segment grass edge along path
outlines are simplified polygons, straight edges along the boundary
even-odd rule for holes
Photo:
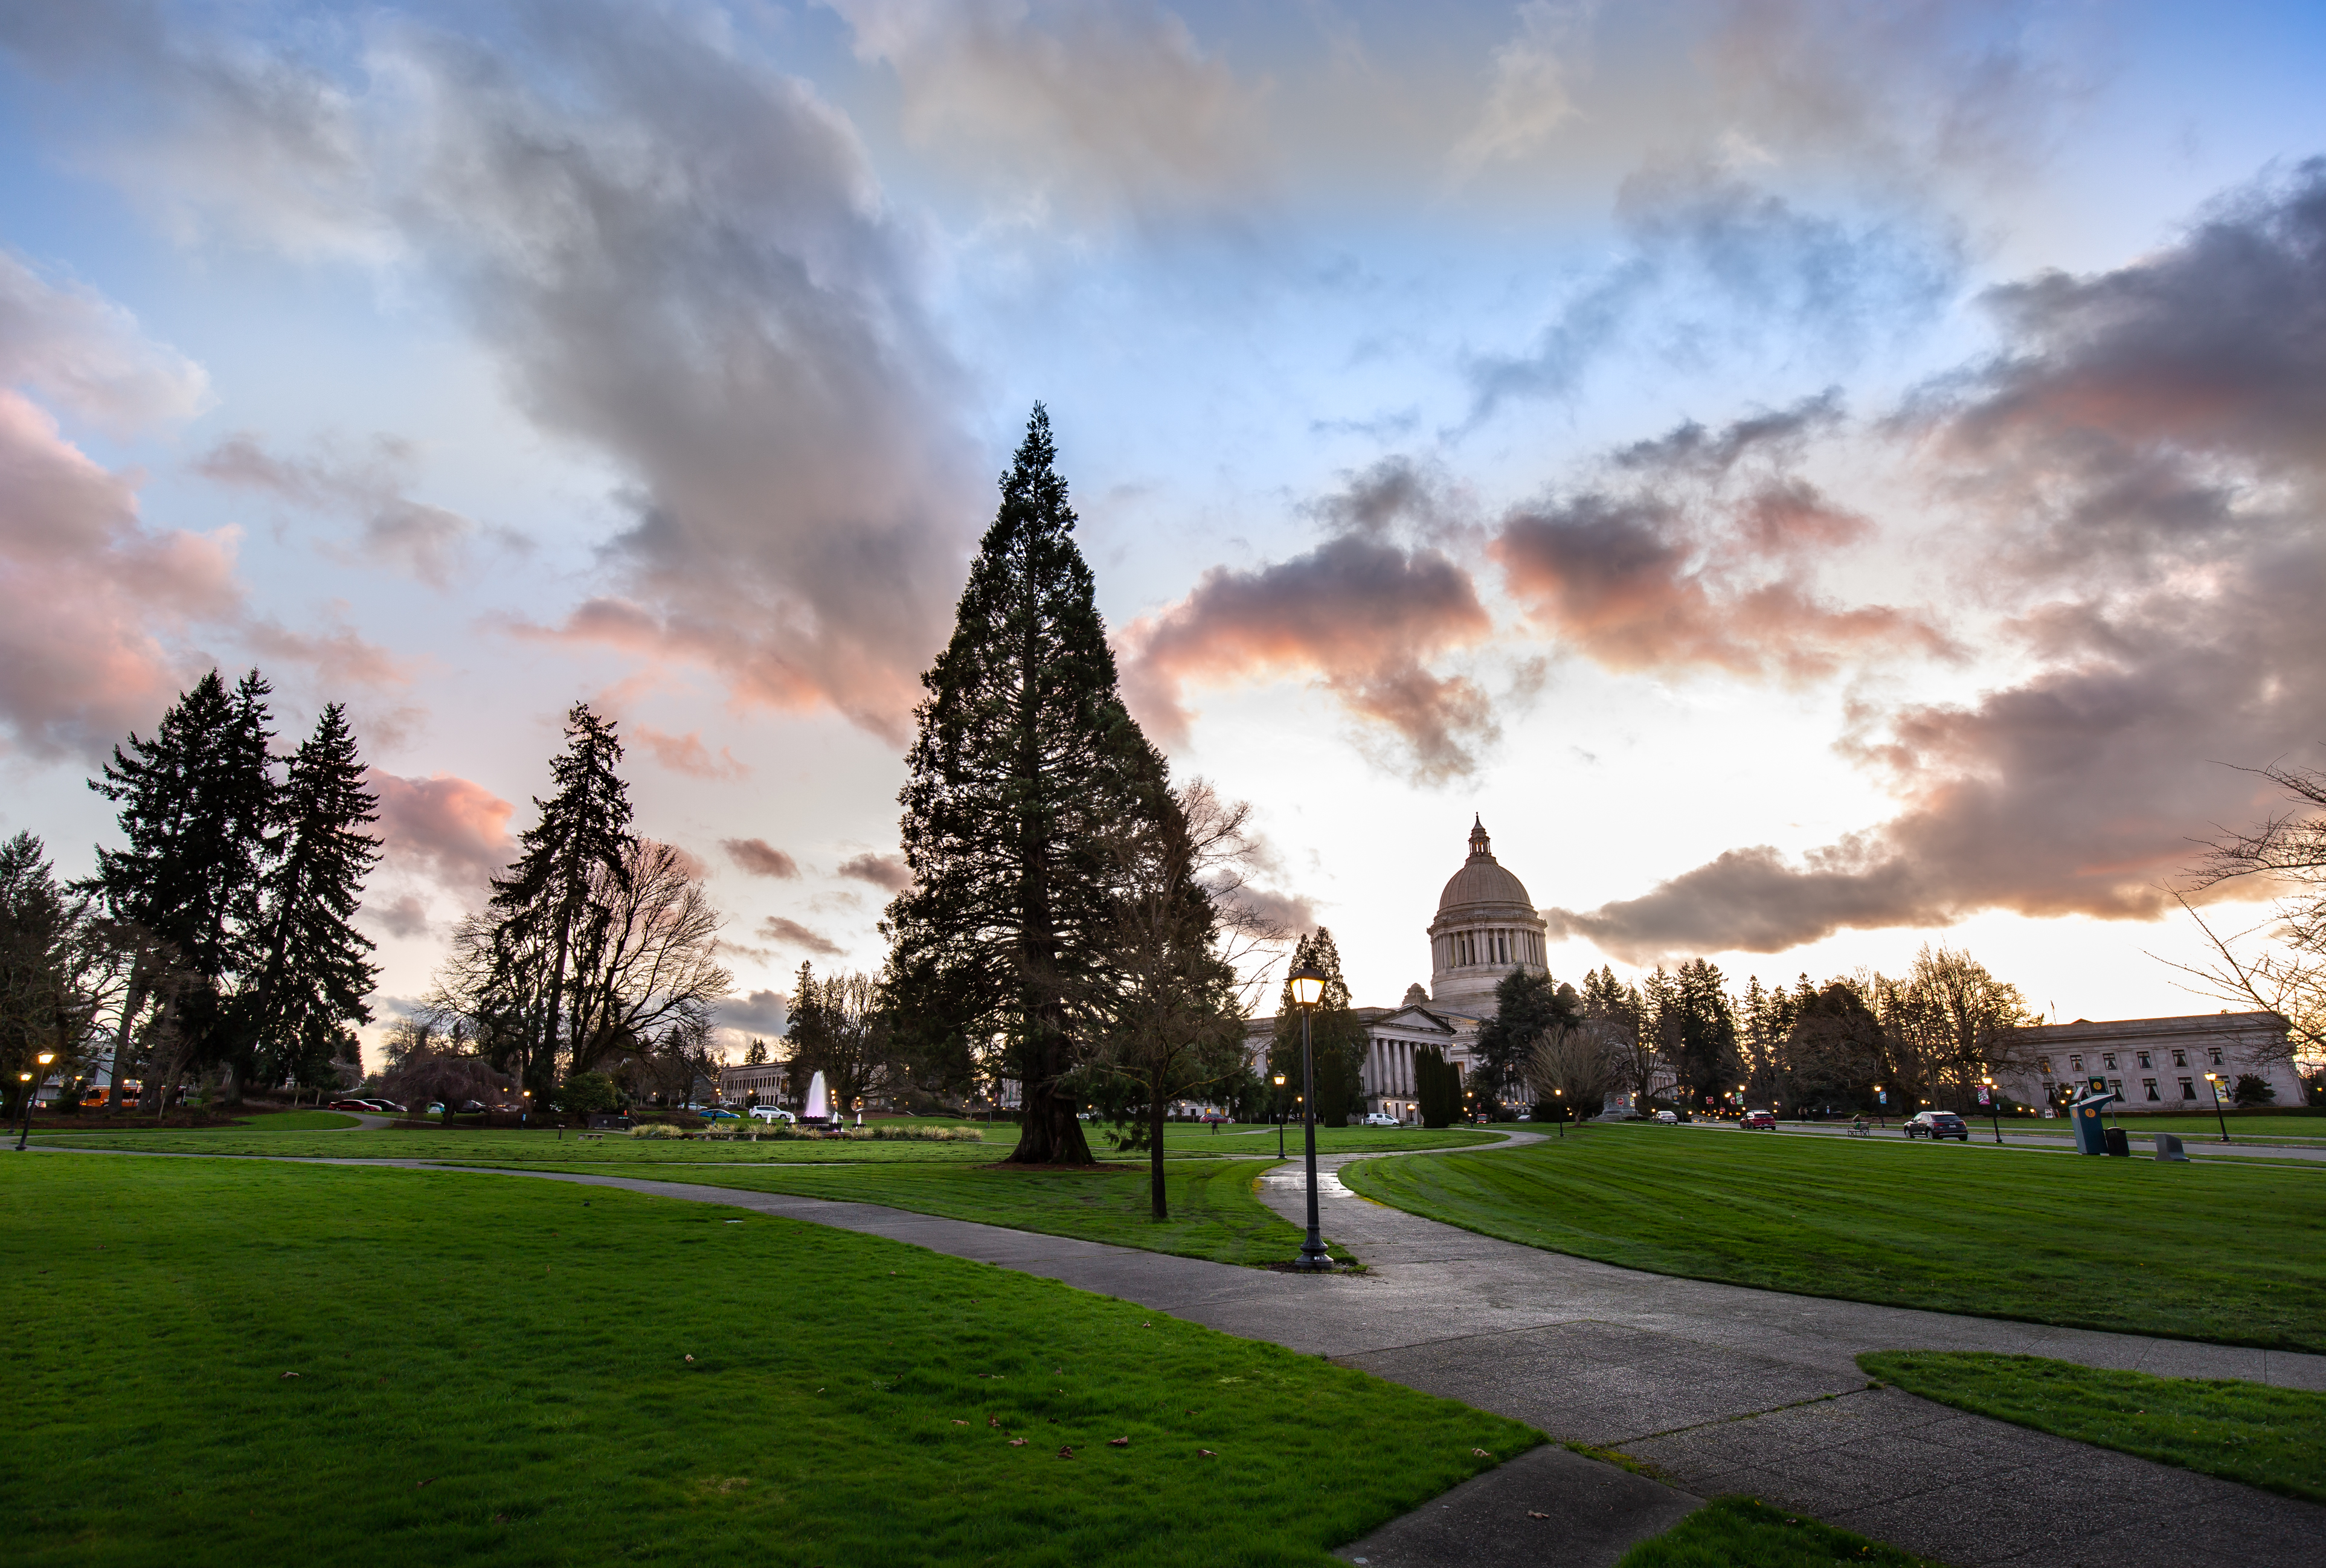
[[[1795,1513],[1790,1514],[1748,1496],[1724,1496],[1711,1499],[1667,1531],[1631,1547],[1616,1568],[1821,1568],[1827,1564],[1872,1564],[1878,1568],[1941,1568],[1939,1564]]]
[[[1340,1179],[1360,1196],[1480,1234],[1642,1271],[1802,1295],[2121,1332],[2318,1353],[2326,1344],[2326,1172],[2226,1163],[2176,1164],[1838,1138],[1778,1138],[1620,1127],[1514,1148],[1352,1162]],[[2237,1212],[2234,1227],[2191,1226],[2197,1207]]]
[[[1149,1166],[1126,1163],[1063,1170],[1000,1164],[865,1164],[840,1167],[764,1166],[622,1171],[621,1176],[885,1206],[933,1216],[1233,1265],[1262,1266],[1295,1258],[1306,1233],[1261,1202],[1255,1192],[1260,1175],[1279,1163],[1270,1159],[1173,1160],[1165,1165],[1168,1219],[1158,1223],[1149,1215]],[[526,1164],[521,1168],[587,1175],[616,1174],[600,1166]],[[1335,1257],[1355,1262],[1345,1249],[1335,1248]]]
[[[2134,1371],[2098,1369],[2046,1358],[1984,1352],[1890,1351],[1862,1354],[1856,1359],[1862,1371],[1911,1394],[1965,1411],[2308,1501],[2326,1504],[2326,1394],[2238,1380],[2166,1378]]]
[[[1130,1303],[877,1237],[616,1190],[435,1171],[128,1158],[0,1162],[0,1247],[26,1265],[0,1277],[8,1321],[55,1325],[23,1338],[12,1378],[11,1464],[0,1469],[12,1562],[31,1568],[329,1561],[363,1566],[455,1559],[489,1565],[560,1563],[958,1564],[1331,1567],[1327,1552],[1543,1440],[1526,1425],[1262,1341],[1242,1340]]]

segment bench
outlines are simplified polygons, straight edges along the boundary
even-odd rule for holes
[[[577,1141],[604,1141],[604,1133],[582,1133],[578,1136]]]
[[[1854,1137],[1869,1137],[1870,1129],[1863,1125],[1853,1125],[1847,1128],[1848,1135]]]

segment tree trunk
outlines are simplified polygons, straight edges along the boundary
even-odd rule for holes
[[[1028,1046],[1025,1053],[1026,1075],[1021,1085],[1024,1108],[1019,1142],[1004,1163],[1083,1165],[1094,1163],[1073,1099],[1058,1090],[1058,1081],[1065,1064],[1064,1038],[1055,1035],[1042,1047]]]
[[[1161,1081],[1159,1076],[1154,1086],[1156,1091],[1150,1095],[1150,1201],[1151,1217],[1158,1221],[1168,1219],[1167,1193],[1165,1183],[1164,1142],[1166,1125],[1166,1102],[1160,1090]]]

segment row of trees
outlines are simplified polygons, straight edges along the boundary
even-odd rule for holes
[[[1764,988],[1755,975],[1734,996],[1718,968],[1700,958],[1627,985],[1604,967],[1586,975],[1580,991],[1540,975],[1513,974],[1497,989],[1501,1015],[1480,1032],[1480,1090],[1491,1096],[1595,1107],[1609,1090],[1698,1107],[1727,1102],[1731,1095],[1788,1107],[1874,1108],[1885,1091],[1893,1106],[1966,1105],[1981,1081],[1998,1071],[2023,1069],[2014,1030],[2034,1021],[2015,988],[1998,979],[1967,952],[1926,945],[1903,978],[1865,971],[1816,986],[1804,974],[1791,989]]]
[[[123,847],[97,850],[95,874],[82,882],[60,883],[39,839],[22,832],[0,848],[0,1068],[12,1092],[42,1052],[58,1058],[51,1070],[75,1085],[97,1070],[114,1101],[128,1081],[143,1081],[148,1108],[163,1112],[175,1086],[191,1075],[217,1074],[220,1099],[238,1102],[247,1082],[328,1084],[358,1058],[354,1026],[369,1021],[373,945],[351,923],[379,845],[365,830],[377,819],[354,738],[340,704],[327,706],[311,736],[288,754],[276,752],[268,683],[255,669],[230,689],[215,669],[178,698],[150,738],[131,734],[89,786],[117,805]]]

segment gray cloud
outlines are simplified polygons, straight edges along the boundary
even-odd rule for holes
[[[2315,162],[2222,201],[2178,240],[2128,266],[2089,277],[2048,276],[1993,296],[2012,339],[2005,355],[1926,391],[1899,423],[1937,489],[1964,499],[1984,590],[2018,605],[2004,628],[2041,666],[2031,677],[1972,702],[1865,716],[1847,749],[1892,777],[1906,808],[1888,823],[1793,863],[1766,849],[1734,851],[1633,898],[1557,920],[1621,954],[1735,947],[1771,951],[1847,926],[1943,923],[1978,908],[2149,918],[2213,824],[2248,822],[2268,808],[2268,784],[2223,764],[2262,764],[2326,735],[2326,630],[2315,610],[2326,592],[2326,162]]]
[[[378,925],[393,937],[405,939],[427,936],[430,931],[425,904],[415,895],[407,894],[377,905],[368,901],[360,909],[364,917]]]
[[[837,875],[863,881],[890,892],[899,892],[911,886],[913,879],[911,872],[900,858],[866,852],[842,862],[837,868]]]
[[[146,337],[128,311],[85,286],[68,280],[51,282],[14,254],[0,249],[0,385],[19,385],[115,434],[128,434],[157,423],[185,419],[200,412],[209,399],[209,377],[199,365]]]
[[[89,134],[116,147],[123,182],[146,191],[145,162],[168,170],[166,209],[212,239],[388,260],[441,282],[468,314],[520,404],[544,429],[590,443],[633,478],[617,499],[632,521],[606,548],[603,594],[545,635],[613,644],[644,659],[698,663],[717,672],[738,701],[795,709],[828,706],[887,736],[902,734],[926,658],[941,639],[974,518],[975,455],[956,413],[964,381],[924,311],[918,240],[889,210],[851,127],[805,83],[757,64],[692,13],[582,1],[518,9],[497,33],[459,39],[391,17],[367,32],[361,75],[249,39],[220,41],[122,8],[94,31],[16,25],[2,35],[35,70],[124,113]],[[379,543],[410,547],[426,530],[410,521]]]
[[[1457,506],[1428,475],[1404,460],[1391,458],[1309,507],[1339,532],[1292,560],[1246,571],[1216,566],[1205,573],[1187,598],[1125,628],[1124,695],[1143,725],[1168,744],[1187,734],[1186,687],[1312,676],[1367,728],[1386,731],[1398,743],[1397,765],[1432,783],[1468,773],[1499,733],[1486,692],[1469,676],[1437,674],[1428,663],[1485,640],[1493,628],[1466,571],[1445,552],[1428,544],[1405,545],[1387,537],[1395,527],[1426,533],[1444,528]]]
[[[763,989],[751,992],[745,996],[722,998],[719,1005],[719,1026],[755,1035],[779,1035],[787,1025],[787,1002],[783,993]]]
[[[1783,197],[1705,164],[1648,171],[1625,180],[1615,212],[1629,253],[1571,298],[1522,353],[1481,355],[1470,364],[1474,424],[1515,397],[1568,398],[1577,394],[1591,369],[1620,347],[1695,367],[1725,353],[1747,352],[1765,360],[1769,344],[1782,340],[1794,355],[1807,348],[1830,364],[1852,362],[1877,343],[1910,332],[1933,318],[1956,289],[1964,264],[1959,240],[1920,218],[1877,217],[1854,224],[1802,210]]]
[[[445,589],[464,574],[479,526],[464,515],[410,497],[417,455],[410,444],[394,437],[376,437],[366,450],[354,455],[329,450],[306,459],[284,459],[269,453],[254,432],[240,431],[225,438],[194,462],[194,471],[217,483],[270,495],[301,508],[348,514],[359,522],[355,551],[366,559],[398,569],[433,587]],[[509,530],[494,530],[498,543],[522,548],[526,541]]]
[[[762,838],[721,840],[721,845],[738,867],[751,875],[780,879],[796,878],[799,875],[799,866],[791,855],[769,845]]]
[[[763,919],[757,932],[764,939],[777,944],[824,957],[842,957],[845,950],[820,933],[800,923],[786,917],[769,916]]]
[[[379,800],[379,831],[389,862],[427,876],[448,890],[465,895],[480,894],[489,877],[503,869],[513,858],[515,845],[507,827],[514,807],[483,786],[454,775],[440,774],[425,779],[403,777],[375,767],[367,771],[366,784]]]

